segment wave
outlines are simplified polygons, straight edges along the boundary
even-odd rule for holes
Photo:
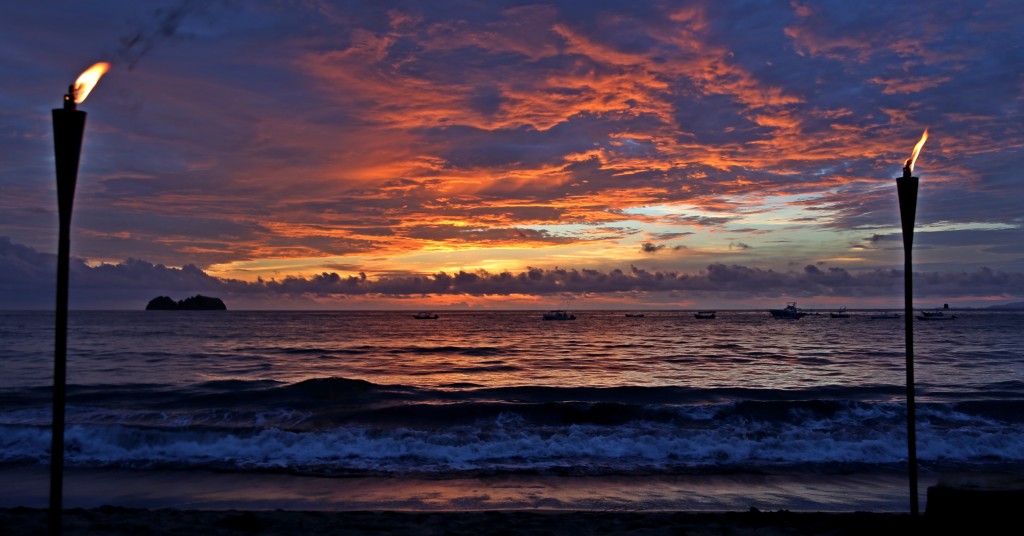
[[[72,386],[67,411],[67,464],[85,467],[169,467],[238,470],[266,470],[333,475],[368,473],[429,473],[546,471],[594,474],[640,472],[749,471],[788,467],[821,470],[857,465],[886,469],[902,465],[905,454],[905,405],[891,398],[893,387],[819,388],[803,392],[739,389],[695,389],[679,387],[530,387],[425,389],[342,378],[319,378],[288,384],[272,381],[218,380],[178,389],[167,385]],[[1024,465],[1024,399],[918,404],[918,451],[923,467]],[[0,464],[47,463],[50,413],[35,389],[4,393],[5,407],[0,413]]]
[[[269,403],[296,402],[321,402],[326,399],[338,400],[374,398],[380,400],[415,397],[422,399],[507,399],[536,402],[557,401],[622,401],[678,403],[714,402],[730,399],[777,399],[831,397],[859,398],[880,391],[872,388],[842,388],[830,393],[828,388],[819,388],[814,391],[800,392],[747,389],[738,388],[706,389],[683,387],[558,387],[542,386],[480,387],[469,382],[450,385],[448,389],[427,389],[405,385],[378,384],[364,380],[338,377],[325,377],[287,383],[271,380],[215,380],[184,386],[150,383],[67,385],[69,402],[146,403],[154,399],[174,398],[182,404],[206,405],[213,399],[233,400],[241,404],[262,401]],[[0,400],[8,405],[31,404],[50,399],[50,387],[31,387],[0,391]],[[496,361],[472,367],[463,367],[462,370],[509,367]],[[888,394],[899,393],[898,387],[882,388]]]
[[[166,427],[84,424],[69,425],[67,432],[66,464],[75,467],[159,468],[284,471],[303,474],[344,475],[367,473],[443,475],[490,472],[552,472],[582,474],[616,474],[655,471],[663,473],[755,471],[799,467],[805,470],[829,471],[839,467],[862,466],[884,470],[902,467],[905,445],[899,423],[888,422],[889,426],[848,426],[820,421],[817,427],[734,420],[712,427],[691,427],[656,421],[631,421],[611,426],[604,424],[538,425],[513,412],[502,412],[495,418],[466,425],[427,427],[390,427],[348,426],[304,431],[267,428],[236,429],[206,426]],[[919,435],[919,457],[923,467],[937,468],[947,465],[988,467],[1024,463],[1024,434],[1018,429],[998,428],[983,433],[976,427],[939,431],[925,425]],[[47,463],[48,427],[0,425],[0,464]]]
[[[474,357],[483,357],[505,355],[516,352],[507,348],[483,346],[443,346],[417,347],[398,348],[395,353],[431,354],[454,355],[460,355]]]
[[[483,387],[467,381],[431,389],[398,384],[381,384],[359,379],[324,377],[289,383],[272,380],[216,380],[185,386],[152,383],[68,385],[68,406],[170,413],[192,413],[211,412],[256,414],[284,409],[337,418],[339,425],[356,414],[379,418],[407,413],[408,420],[429,419],[432,412],[441,420],[476,414],[488,418],[510,408],[532,419],[565,422],[626,422],[632,420],[666,421],[713,407],[721,418],[745,418],[755,420],[787,420],[795,413],[826,416],[855,407],[889,407],[898,412],[905,389],[902,385],[818,386],[804,390],[740,388],[700,388],[676,386],[563,387],[537,386]],[[1016,422],[1024,418],[1024,401],[1008,394],[1005,399],[982,399],[944,396],[948,402],[932,406],[955,408],[962,412]],[[39,408],[50,403],[50,389],[42,387],[0,390],[0,401],[6,411]],[[478,368],[505,367],[499,361]]]

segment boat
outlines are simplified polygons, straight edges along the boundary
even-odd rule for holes
[[[846,312],[846,307],[842,307],[842,308],[834,312],[830,312],[830,318],[848,318],[851,316]]]
[[[796,320],[808,314],[796,307],[796,302],[788,302],[783,309],[771,309],[769,312],[773,318],[777,319],[792,320]]]
[[[891,313],[881,313],[875,314],[870,316],[871,319],[897,319],[901,318],[901,314],[893,312]]]
[[[956,315],[946,315],[942,310],[937,310],[935,311],[921,311],[921,314],[917,316],[917,319],[922,320],[952,320],[957,318]]]
[[[636,318],[643,317],[646,315],[642,313],[625,313],[625,317],[632,317]]]
[[[419,312],[412,316],[417,319],[438,319],[440,316],[434,313],[424,312]]]
[[[543,314],[543,320],[575,320],[575,316],[571,314],[564,310],[554,310]]]
[[[694,318],[701,319],[716,319],[716,311],[699,311],[694,314]]]

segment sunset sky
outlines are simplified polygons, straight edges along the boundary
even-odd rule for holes
[[[0,309],[53,308],[57,223],[51,114],[78,73],[100,60],[112,66],[80,109],[89,113],[72,224],[71,308],[139,309],[158,294],[181,299],[197,293],[221,297],[231,309],[547,309],[570,303],[572,308],[765,308],[796,300],[801,307],[901,307],[903,258],[894,180],[926,127],[929,135],[913,173],[921,179],[914,253],[918,305],[984,306],[1024,300],[1024,115],[1024,12],[1018,1],[553,1],[381,1],[148,2],[99,0],[87,2],[4,2],[0,17]]]

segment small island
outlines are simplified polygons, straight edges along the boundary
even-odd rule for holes
[[[227,310],[226,305],[219,298],[197,295],[176,302],[168,296],[160,296],[153,299],[146,305],[146,310]]]

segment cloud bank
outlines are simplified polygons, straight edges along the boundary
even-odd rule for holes
[[[524,271],[492,273],[485,270],[398,275],[370,278],[363,274],[321,273],[313,276],[251,281],[212,277],[193,265],[173,268],[132,258],[119,263],[90,266],[76,259],[71,266],[71,303],[78,308],[141,308],[155,295],[187,296],[197,294],[212,295],[253,307],[278,301],[292,308],[323,308],[326,297],[331,307],[364,309],[393,308],[396,302],[435,298],[439,296],[493,298],[490,308],[503,308],[502,296],[572,297],[581,300],[622,297],[659,307],[674,303],[728,304],[741,308],[756,308],[761,304],[801,299],[831,302],[853,299],[877,299],[897,307],[902,296],[903,272],[898,270],[871,270],[853,273],[841,268],[821,268],[811,265],[785,272],[738,265],[712,264],[694,273],[646,270],[635,266],[605,271],[588,269],[528,268]],[[11,275],[4,284],[0,309],[53,308],[54,258],[0,236],[0,268]],[[1000,272],[984,268],[969,272],[915,272],[917,299],[936,301],[952,301],[981,294],[1006,301],[1024,296],[1024,274]],[[595,299],[597,303],[616,303]]]

